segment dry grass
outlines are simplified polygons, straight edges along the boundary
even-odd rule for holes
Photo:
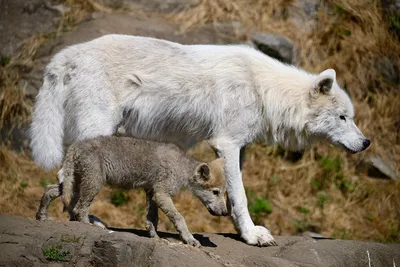
[[[367,152],[351,156],[326,144],[318,144],[304,154],[300,160],[292,161],[289,154],[277,148],[266,147],[261,144],[250,146],[247,153],[243,174],[253,218],[257,223],[268,225],[274,234],[294,234],[307,230],[318,231],[325,235],[349,239],[374,240],[385,242],[400,242],[400,182],[376,180],[370,178],[357,168],[361,160],[369,154],[375,154],[394,164],[400,162],[400,105],[399,84],[393,84],[387,74],[400,69],[400,44],[388,30],[388,26],[379,7],[379,2],[369,0],[343,1],[327,1],[317,14],[318,22],[312,32],[301,29],[291,20],[286,18],[289,11],[296,1],[286,0],[259,1],[239,0],[201,0],[198,6],[168,16],[181,24],[181,32],[201,24],[235,21],[241,22],[245,27],[285,35],[293,41],[298,49],[296,64],[309,71],[318,72],[330,66],[336,70],[339,81],[350,94],[355,103],[357,122],[364,134],[372,139],[372,145]],[[33,217],[45,183],[54,180],[55,173],[45,174],[28,157],[11,151],[5,147],[0,147],[0,211]],[[130,201],[120,207],[114,207],[111,203],[111,189],[103,189],[92,206],[92,212],[113,226],[144,228],[145,197],[142,191],[129,192]],[[29,103],[19,93],[15,93],[19,72],[8,66],[1,69],[2,87],[0,115],[0,128],[5,122],[22,123],[29,113]],[[185,217],[191,230],[213,232],[235,232],[228,218],[211,217],[203,206],[186,191],[176,196],[176,205]],[[69,30],[76,21],[93,11],[111,12],[93,1],[67,0],[68,4],[73,7],[71,13],[66,16],[60,29]],[[10,64],[16,66],[29,66],[42,37],[31,42]],[[207,146],[203,144],[190,153],[196,157],[209,160],[214,156]],[[60,202],[51,205],[50,214],[58,219],[66,220],[66,216],[61,211]],[[160,230],[173,230],[172,224],[162,215]],[[399,171],[399,165],[394,167]]]

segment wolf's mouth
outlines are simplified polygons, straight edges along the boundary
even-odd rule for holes
[[[349,148],[342,143],[338,142],[339,147],[340,147],[346,151],[346,152],[354,154],[358,152],[358,151],[353,150]]]

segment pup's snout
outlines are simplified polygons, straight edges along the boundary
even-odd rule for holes
[[[371,142],[370,141],[369,139],[365,139],[363,142],[363,150],[364,150],[369,147]]]
[[[225,204],[224,207],[217,207],[219,208],[211,207],[207,207],[208,210],[211,215],[216,216],[227,216],[228,214],[228,212]]]

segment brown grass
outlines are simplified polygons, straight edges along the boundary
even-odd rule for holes
[[[385,160],[392,163],[398,172],[400,159],[400,104],[399,85],[391,82],[385,75],[385,64],[391,63],[394,70],[400,70],[400,44],[389,31],[378,1],[365,0],[345,1],[327,1],[317,14],[318,22],[313,30],[308,32],[286,18],[286,14],[295,1],[287,0],[233,0],[201,0],[198,6],[168,16],[181,25],[181,31],[206,23],[238,21],[248,28],[285,35],[293,41],[298,50],[296,64],[309,71],[318,72],[329,67],[336,69],[338,80],[350,94],[355,104],[357,122],[363,132],[372,139],[372,146],[365,153],[354,155],[347,154],[326,144],[319,144],[306,151],[301,159],[293,162],[287,152],[260,144],[250,146],[247,152],[243,175],[251,207],[260,199],[271,203],[272,212],[253,212],[252,216],[258,224],[265,224],[276,234],[288,235],[308,230],[317,231],[327,236],[350,239],[373,240],[385,242],[400,242],[400,186],[398,182],[372,179],[357,167],[363,158],[371,154],[379,155]],[[54,181],[54,173],[44,173],[26,156],[11,151],[6,147],[0,147],[0,211],[34,217],[45,182]],[[129,192],[131,200],[125,205],[115,208],[110,201],[110,189],[106,188],[100,193],[92,207],[92,212],[113,226],[144,228],[144,216],[145,202],[144,193],[140,191]],[[186,191],[176,196],[176,205],[185,217],[191,230],[213,232],[235,232],[228,218],[211,217],[203,206]],[[15,93],[19,73],[8,67],[1,69],[2,85],[1,104],[0,113],[1,118],[0,127],[5,122],[21,123],[31,111],[20,93]],[[64,25],[68,25],[67,30],[71,29],[76,21],[93,11],[111,12],[93,1],[67,0],[73,11],[65,17]],[[29,44],[13,62],[14,66],[28,66],[41,40]],[[202,144],[189,153],[198,158],[211,159],[214,155],[206,145]],[[56,202],[51,206],[50,214],[58,219],[65,220],[60,203]],[[162,215],[160,230],[173,231],[172,225]]]

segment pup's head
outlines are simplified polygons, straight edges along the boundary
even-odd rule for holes
[[[224,173],[224,158],[220,158],[215,160],[208,163],[202,163],[197,166],[194,174],[193,178],[190,183],[190,187],[192,191],[202,202],[206,207],[211,214],[215,216],[226,216],[228,213],[227,209],[224,195],[226,191],[226,179]]]
[[[319,74],[316,78],[310,92],[310,103],[311,111],[308,118],[307,125],[307,131],[312,137],[322,139],[327,139],[333,144],[344,149],[349,152],[354,153],[360,152],[364,150],[370,145],[370,141],[363,135],[354,122],[354,109],[349,97],[337,84],[335,71],[332,69],[328,69]]]

